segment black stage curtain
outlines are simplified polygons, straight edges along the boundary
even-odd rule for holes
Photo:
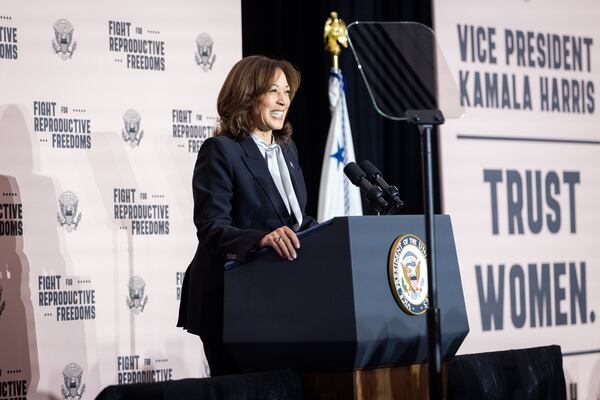
[[[300,377],[296,372],[289,370],[281,370],[259,373],[221,376],[212,378],[186,379],[152,383],[140,383],[108,386],[97,396],[95,400],[178,400],[185,399],[208,400],[251,400],[274,399],[302,400],[302,390]]]
[[[464,355],[457,356],[446,363],[447,375],[447,396],[448,400],[461,399],[541,399],[566,400],[566,389],[562,363],[562,354],[559,346],[547,346],[535,348]],[[291,370],[281,370],[268,372],[223,376],[213,378],[187,379],[164,382],[108,386],[95,398],[99,400],[112,400],[131,399],[135,400],[206,399],[242,400],[277,399],[299,400],[311,398],[316,395],[309,386],[303,389],[299,373]],[[340,379],[341,373],[332,381],[335,375],[326,374],[322,377],[330,380],[328,388],[332,391],[325,397],[333,399],[348,399],[348,393],[353,393],[352,372],[347,372],[347,378]]]
[[[448,400],[461,399],[529,399],[562,400],[566,399],[566,388],[562,362],[562,355],[560,345],[532,348],[463,355],[457,356],[448,363],[448,391],[447,396]]]
[[[431,6],[429,1],[410,0],[396,1],[320,1],[242,0],[243,56],[258,54],[289,61],[299,68],[302,74],[302,85],[290,109],[289,118],[295,130],[294,139],[299,149],[300,158],[306,181],[308,193],[307,213],[316,217],[320,176],[330,117],[327,89],[331,57],[323,48],[323,26],[331,11],[337,11],[340,17],[348,24],[353,21],[415,21],[431,26]],[[357,161],[369,160],[379,168],[388,182],[397,185],[406,204],[403,214],[423,213],[422,196],[420,138],[417,128],[401,122],[387,120],[376,113],[356,65],[352,52],[350,48],[343,51],[339,62],[345,78],[347,100]],[[435,187],[439,190],[437,161],[434,161]],[[437,140],[434,140],[434,160],[437,160]],[[436,212],[440,210],[438,197],[436,201]]]

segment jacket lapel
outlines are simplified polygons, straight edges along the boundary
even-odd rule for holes
[[[302,210],[302,208],[306,201],[305,196],[306,192],[301,183],[303,183],[303,179],[300,174],[299,166],[294,163],[291,159],[289,149],[289,145],[282,145],[283,156],[286,161],[290,176],[298,202]],[[294,161],[297,163],[297,160]]]
[[[254,141],[251,137],[246,137],[239,142],[244,151],[242,158],[249,170],[265,193],[271,204],[280,218],[283,225],[286,225],[290,216],[269,171],[267,164],[260,151]]]

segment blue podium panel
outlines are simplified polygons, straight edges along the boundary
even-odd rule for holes
[[[397,304],[388,280],[388,259],[393,242],[399,235],[410,234],[425,238],[423,216],[374,216],[336,218],[300,235],[302,246],[295,261],[284,261],[271,251],[260,252],[255,259],[247,263],[230,265],[225,273],[224,341],[243,369],[293,368],[310,370],[343,369],[412,364],[426,361],[427,347],[425,315],[414,316],[406,314]],[[449,216],[435,216],[438,266],[438,299],[441,310],[443,358],[455,354],[468,332],[468,323],[450,220]]]
[[[425,239],[423,216],[392,216],[390,217],[353,217],[348,219],[351,253],[357,345],[355,361],[355,368],[364,367],[418,363],[427,361],[426,315],[409,315],[402,311],[393,297],[388,278],[388,265],[389,253],[395,238],[405,234],[412,234]],[[468,332],[468,324],[458,264],[449,216],[435,216],[436,231],[438,284],[438,303],[441,309],[442,353],[443,357],[449,357],[455,354]]]

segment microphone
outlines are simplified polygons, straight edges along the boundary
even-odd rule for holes
[[[344,168],[344,173],[354,185],[360,187],[366,194],[367,200],[375,205],[378,212],[379,212],[387,208],[389,204],[385,199],[382,190],[377,186],[372,185],[367,178],[365,173],[355,162],[349,162]]]
[[[374,185],[378,185],[397,208],[403,207],[404,203],[399,197],[399,193],[398,189],[394,186],[390,185],[384,180],[380,171],[370,162],[370,161],[366,160],[362,162],[361,161],[360,166],[364,171],[367,175],[370,182]]]

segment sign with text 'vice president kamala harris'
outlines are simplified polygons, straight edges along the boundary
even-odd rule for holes
[[[471,331],[460,351],[468,353],[558,344],[562,347],[567,390],[571,397],[594,398],[600,394],[600,320],[600,103],[600,4],[593,1],[526,1],[520,0],[481,2],[464,0],[456,2],[434,1],[436,36],[459,87],[459,100],[467,111],[461,119],[447,121],[440,131],[443,210],[452,216]]]

